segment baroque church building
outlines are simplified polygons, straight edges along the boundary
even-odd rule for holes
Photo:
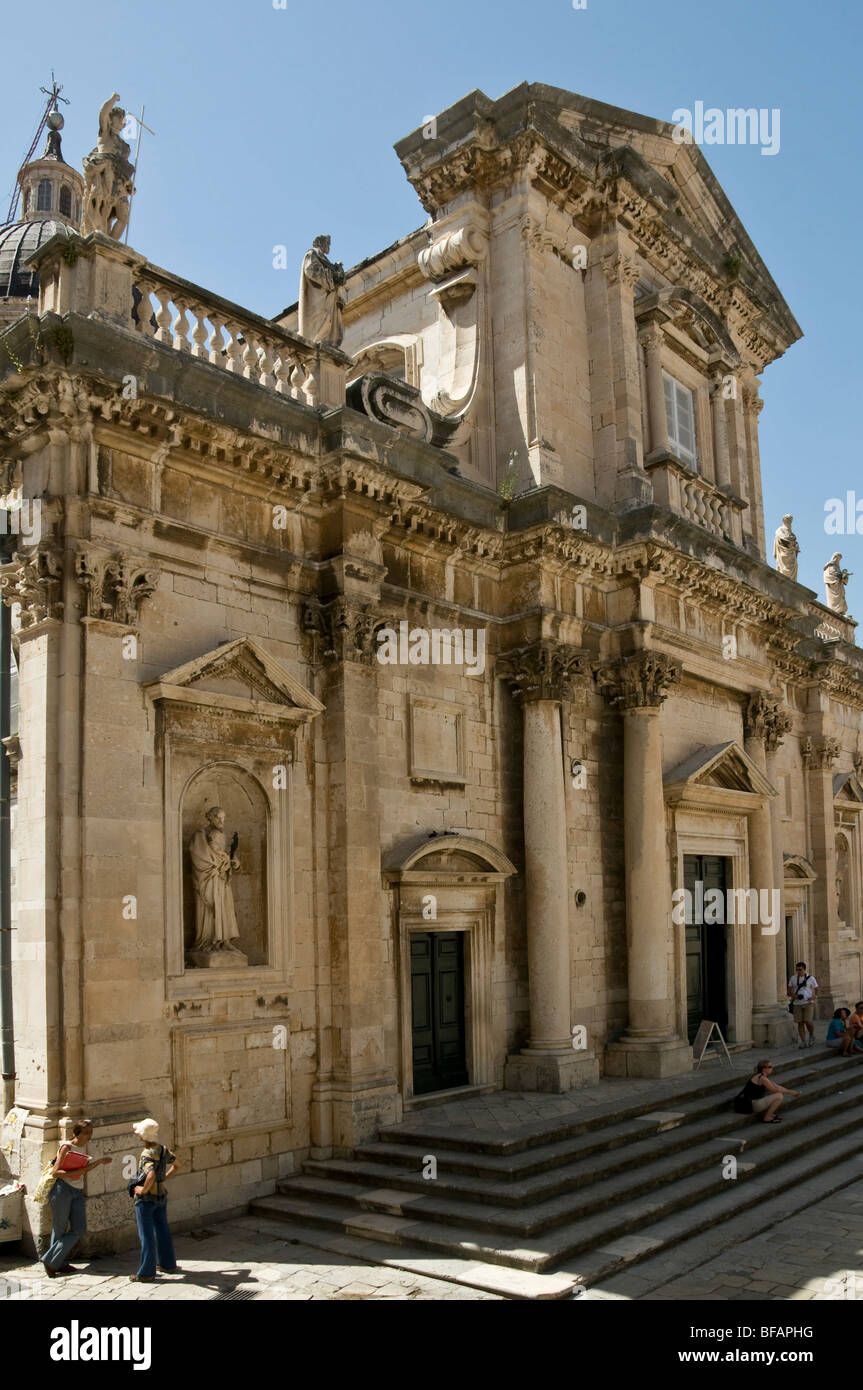
[[[39,504],[39,535],[12,537],[0,575],[18,671],[20,724],[5,740],[15,779],[11,986],[15,1106],[22,1118],[13,1158],[29,1191],[72,1119],[92,1116],[100,1153],[128,1153],[131,1121],[152,1113],[185,1167],[172,1186],[172,1219],[190,1221],[241,1208],[312,1157],[340,1156],[432,1099],[498,1089],[564,1092],[611,1077],[667,1077],[690,1071],[700,1021],[717,1021],[731,1047],[790,1041],[785,981],[799,958],[818,976],[822,1016],[861,995],[862,666],[853,621],[768,561],[758,448],[761,373],[800,338],[799,326],[697,146],[677,140],[672,125],[542,85],[522,85],[495,102],[475,91],[395,146],[428,220],[415,232],[345,273],[320,237],[304,261],[299,303],[267,319],[148,261],[145,249],[122,243],[132,175],[118,111],[106,102],[85,179],[63,161],[56,118],[44,154],[21,169],[21,218],[0,228],[0,466],[8,514]],[[117,1164],[90,1177],[90,1241],[110,1245],[129,1205]],[[711,888],[720,913],[674,910],[684,888],[695,905]],[[27,1199],[31,1231],[45,1218]]]

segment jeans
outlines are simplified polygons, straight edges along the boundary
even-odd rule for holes
[[[156,1274],[158,1250],[158,1263],[164,1270],[173,1270],[176,1266],[176,1259],[170,1230],[168,1225],[167,1202],[138,1201],[135,1207],[136,1221],[142,1249],[141,1262],[136,1275],[140,1278],[152,1278]]]
[[[52,1243],[42,1258],[46,1268],[54,1270],[61,1269],[67,1262],[72,1251],[86,1231],[86,1213],[84,1192],[80,1186],[73,1186],[58,1176],[50,1190],[49,1199],[52,1211]]]

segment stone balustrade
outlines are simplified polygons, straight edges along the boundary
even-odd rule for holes
[[[40,277],[40,313],[79,314],[120,325],[173,350],[201,360],[307,406],[331,408],[345,404],[345,386],[351,359],[337,347],[307,340],[199,286],[148,262],[142,255],[98,232],[82,237],[76,234],[52,237],[30,260]]]
[[[134,286],[141,298],[134,309],[134,323],[139,333],[253,382],[311,406],[320,405],[319,352],[316,346],[193,284],[147,263],[134,278]]]
[[[656,503],[665,506],[698,525],[714,536],[727,539],[738,545],[742,544],[741,512],[745,503],[694,472],[669,454],[662,458],[645,464],[646,471],[650,474]]]

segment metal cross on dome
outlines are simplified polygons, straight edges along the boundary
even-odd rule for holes
[[[30,146],[21,164],[22,168],[29,164],[45,129],[49,114],[58,110],[58,102],[69,104],[69,100],[61,96],[62,84],[57,84],[53,69],[51,74],[52,80],[51,88],[41,87],[40,91],[48,98],[41,118]],[[17,210],[21,189],[16,179],[5,221],[10,222],[14,220]]]

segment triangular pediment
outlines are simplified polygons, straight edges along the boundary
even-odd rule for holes
[[[188,703],[220,705],[233,708],[260,707],[268,712],[281,708],[286,717],[312,718],[325,708],[320,701],[256,640],[247,637],[234,640],[165,673],[147,687],[152,698],[183,702],[184,694]]]
[[[717,793],[763,798],[775,796],[775,789],[742,747],[733,740],[719,745],[700,748],[666,775],[664,779],[666,793],[675,793],[678,797],[686,793],[689,800],[701,792],[707,800],[715,801]]]
[[[855,773],[836,773],[833,780],[833,789],[834,799],[840,798],[859,804],[863,804],[863,788]]]

